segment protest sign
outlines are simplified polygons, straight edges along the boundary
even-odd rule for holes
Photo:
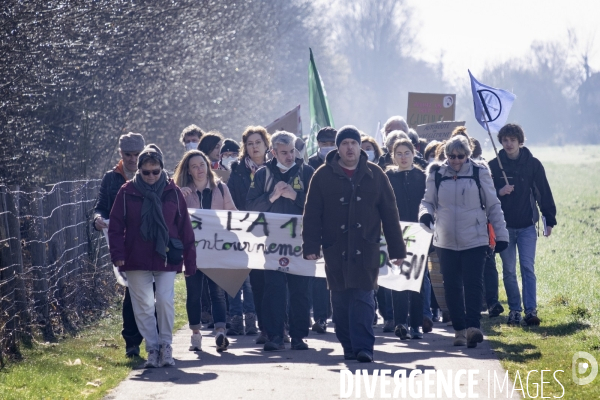
[[[442,121],[454,121],[455,117],[455,110],[456,94],[415,93],[409,91],[408,98],[407,123],[412,129],[419,125]]]
[[[449,121],[447,122],[430,123],[428,124],[418,125],[415,129],[420,138],[423,138],[429,141],[436,140],[441,141],[449,139],[452,132],[456,127],[465,125],[465,121]]]
[[[197,256],[197,266],[204,271],[210,269],[236,270],[247,269],[260,269],[275,270],[298,275],[308,276],[325,277],[324,260],[315,261],[304,260],[302,256],[301,216],[281,214],[256,212],[189,209],[195,237]],[[379,281],[380,285],[391,289],[420,291],[421,284],[426,265],[431,236],[416,223],[401,222],[404,237],[407,247],[407,256],[402,266],[395,266],[389,260],[385,241],[381,241],[380,272]],[[214,278],[216,271],[211,271]]]
[[[289,132],[299,137],[303,136],[302,135],[302,127],[300,113],[300,105],[299,105],[293,109],[274,121],[270,124],[266,126],[266,129],[271,135],[277,131],[281,130]]]

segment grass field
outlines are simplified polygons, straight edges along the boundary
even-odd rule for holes
[[[590,385],[580,386],[572,383],[572,357],[576,351],[586,351],[600,361],[600,247],[597,243],[600,237],[600,175],[596,172],[600,166],[600,146],[574,147],[532,149],[533,154],[544,163],[558,209],[558,224],[550,238],[539,237],[536,267],[538,283],[538,304],[542,325],[537,328],[518,328],[505,326],[506,313],[493,321],[484,316],[483,326],[500,360],[512,379],[519,374],[524,392],[517,391],[515,397],[543,397],[539,391],[540,373],[531,373],[528,386],[526,378],[529,371],[551,370],[544,377],[544,397],[571,399],[600,399],[600,375]],[[71,399],[80,398],[99,399],[122,380],[138,362],[131,362],[124,357],[123,342],[120,333],[121,325],[120,304],[116,304],[101,321],[85,329],[76,338],[69,338],[50,345],[35,343],[32,348],[23,348],[24,360],[12,364],[0,372],[0,399]],[[186,324],[185,301],[185,283],[180,275],[176,282],[176,328]],[[506,298],[502,282],[500,286],[501,298],[507,310]],[[564,370],[555,374],[564,389],[551,376],[556,370]]]

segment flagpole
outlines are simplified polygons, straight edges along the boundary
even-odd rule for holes
[[[502,174],[506,183],[506,185],[509,185],[509,183],[505,172],[502,165],[498,152],[491,134],[487,120],[485,115],[485,111],[483,109],[482,111],[483,119],[485,123],[487,131],[494,149]]]

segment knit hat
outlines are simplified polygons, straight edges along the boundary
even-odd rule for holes
[[[140,152],[144,149],[145,145],[145,141],[143,136],[138,133],[133,133],[131,132],[125,135],[121,135],[119,139],[119,147],[121,151],[128,152]]]
[[[358,130],[355,126],[347,125],[339,129],[335,138],[336,147],[340,148],[339,147],[341,143],[344,139],[352,139],[356,140],[360,145],[361,139],[360,134]]]
[[[337,132],[334,128],[330,127],[323,127],[318,131],[317,136],[317,141],[326,142],[334,142]]]
[[[226,152],[234,152],[239,153],[240,147],[238,143],[235,140],[231,139],[225,139],[221,148],[220,153],[221,154],[222,154]]]
[[[139,170],[147,159],[150,159],[156,160],[160,164],[161,168],[164,168],[163,160],[163,156],[162,152],[158,146],[154,144],[149,144],[142,150],[139,156],[137,166]]]

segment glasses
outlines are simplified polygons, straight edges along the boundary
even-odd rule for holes
[[[160,168],[155,170],[141,170],[142,174],[146,176],[149,176],[151,174],[155,176],[158,176],[161,172]]]
[[[467,156],[463,154],[459,155],[456,155],[452,154],[447,156],[448,158],[453,160],[457,158],[460,160],[462,160]]]

